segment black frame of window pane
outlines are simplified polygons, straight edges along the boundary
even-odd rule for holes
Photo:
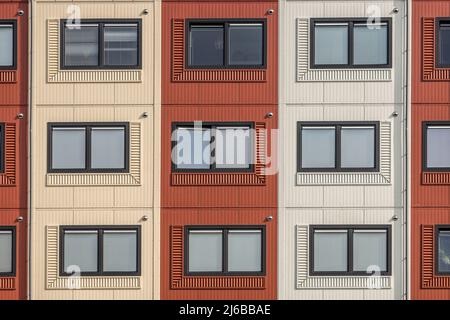
[[[235,19],[229,18],[231,19],[185,19],[185,68],[188,69],[263,69],[267,68],[267,19],[240,19],[242,18]],[[229,36],[228,32],[229,28],[229,24],[233,24],[236,23],[248,24],[257,23],[261,23],[263,26],[263,65],[235,65],[229,64],[228,57],[228,40]],[[198,66],[190,64],[190,29],[192,25],[222,25],[224,28],[224,40],[223,65],[212,65]]]
[[[450,271],[440,271],[439,268],[439,233],[442,231],[450,231],[450,225],[449,225],[437,224],[439,225],[435,225],[435,240],[434,238],[435,243],[434,248],[435,252],[434,263],[435,264],[434,269],[434,274],[440,276],[448,276],[450,275]]]
[[[392,225],[310,225],[309,230],[309,275],[314,276],[372,276],[364,271],[353,271],[353,232],[356,230],[386,230],[386,242],[387,246],[386,251],[386,263],[387,271],[380,271],[380,275],[387,276],[391,276],[392,246]],[[347,230],[347,272],[337,271],[314,271],[314,232],[317,230]]]
[[[380,125],[379,121],[363,122],[350,121],[340,122],[309,121],[303,122],[299,121],[297,124],[297,172],[379,172],[380,168],[380,131],[379,127]],[[341,168],[341,133],[342,127],[374,127],[374,134],[375,138],[374,145],[375,148],[374,153],[374,168],[352,168]],[[302,127],[335,127],[335,168],[302,168]]]
[[[12,25],[13,29],[13,42],[12,46],[13,50],[13,65],[9,66],[1,66],[0,64],[0,70],[16,70],[17,68],[18,44],[17,46],[18,41],[17,36],[17,20],[0,20],[0,25]]]
[[[231,225],[227,226],[221,225],[216,226],[214,225],[188,225],[184,227],[184,272],[185,276],[266,276],[266,225]],[[234,272],[227,271],[228,267],[228,230],[257,230],[261,231],[261,271],[257,272],[248,271]],[[214,230],[222,231],[222,272],[189,272],[189,231],[192,230],[199,231],[206,230],[204,231]]]
[[[5,141],[5,127],[4,123],[0,123],[0,173],[4,173],[5,167],[5,154],[6,150]]]
[[[59,232],[60,234],[59,244],[60,248],[59,261],[59,272],[60,276],[70,276],[73,275],[64,271],[64,240],[65,231],[97,231],[97,272],[80,272],[81,276],[141,276],[141,225],[112,225],[92,226],[78,225],[74,226],[62,225]],[[111,271],[107,272],[103,271],[103,237],[104,231],[108,231],[110,230],[115,231],[119,230],[128,231],[136,231],[136,266],[137,270],[133,272]]]
[[[248,168],[217,168],[215,162],[211,163],[209,169],[200,169],[178,168],[176,164],[172,160],[172,172],[196,173],[221,172],[225,173],[254,172],[255,167],[256,151],[256,143],[255,122],[201,122],[202,126],[200,127],[203,129],[209,129],[211,130],[217,127],[250,127],[250,136],[252,152],[251,157],[252,157],[251,162]],[[185,128],[195,128],[195,122],[173,122],[171,134],[173,135],[176,129],[180,127]],[[172,151],[176,146],[178,141],[173,141],[172,139],[171,143]],[[211,158],[215,157],[215,149],[211,151]],[[214,138],[211,134],[211,139],[210,143],[213,144],[214,142]]]
[[[450,17],[436,17],[435,20],[436,25],[435,26],[435,52],[436,50],[435,59],[435,64],[437,68],[450,68],[450,64],[445,64],[441,63],[440,58],[441,55],[439,42],[440,38],[440,31],[441,23],[446,23],[450,24]]]
[[[47,148],[47,172],[50,173],[129,173],[129,152],[130,147],[129,136],[129,123],[127,122],[84,122],[76,123],[52,122],[48,123],[47,134],[48,147]],[[70,128],[72,127],[86,128],[85,155],[85,168],[81,169],[56,169],[52,167],[52,154],[53,150],[52,141],[52,128]],[[91,168],[91,134],[92,128],[96,128],[98,127],[111,127],[124,128],[125,132],[124,140],[124,168],[117,169],[99,168]]]
[[[98,60],[98,65],[94,66],[71,66],[65,64],[65,27],[70,20],[64,19],[60,21],[60,68],[70,70],[92,70],[101,69],[105,70],[136,69],[142,69],[142,19],[84,19],[80,20],[80,24],[98,24],[98,51],[99,55]],[[119,26],[122,24],[137,24],[137,65],[108,65],[104,64],[104,24],[113,24]]]
[[[427,133],[429,127],[438,126],[448,126],[450,130],[450,121],[425,121],[423,122],[422,123],[422,170],[425,172],[450,172],[450,167],[428,167],[427,160],[427,147],[428,149],[427,142]]]
[[[17,256],[16,231],[16,227],[14,226],[0,226],[0,231],[11,231],[12,233],[12,264],[11,268],[12,272],[6,272],[0,273],[0,277],[15,277],[16,275],[16,262]]]
[[[372,22],[374,18],[312,18],[310,21],[310,68],[313,69],[363,69],[388,68],[392,68],[392,18],[381,18],[379,22],[382,23],[387,23],[388,32],[387,55],[388,64],[354,64],[354,45],[353,28],[355,23],[368,22]],[[348,64],[321,64],[319,65],[315,64],[315,23],[348,23]]]

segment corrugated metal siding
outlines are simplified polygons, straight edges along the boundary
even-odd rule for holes
[[[50,2],[37,0],[33,20],[34,53],[33,58],[34,93],[33,100],[33,156],[32,160],[33,178],[32,193],[33,207],[32,298],[38,299],[159,299],[159,293],[160,175],[160,158],[161,88],[160,84],[161,72],[161,1],[109,1],[69,2],[80,7],[82,19],[112,19],[129,18],[142,19],[142,71],[68,71],[60,72],[58,64],[52,65],[54,59],[59,59],[59,20],[67,17],[67,1]],[[142,256],[140,277],[121,278],[83,278],[81,290],[66,290],[66,281],[53,272],[47,260],[54,262],[58,257],[54,255],[51,241],[46,242],[46,231],[64,225],[142,225]],[[47,174],[47,122],[111,122],[130,122],[130,174],[81,175]],[[54,48],[49,66],[47,60],[48,39]],[[138,73],[138,77],[130,77],[130,73]],[[143,14],[144,9],[148,9],[148,15]],[[49,74],[53,78],[48,81]]]
[[[435,43],[433,35],[425,37],[424,28],[433,30],[435,17],[450,17],[450,5],[449,1],[427,0],[413,0],[412,25],[412,125],[411,140],[412,144],[411,171],[411,204],[412,208],[411,237],[411,299],[450,299],[448,279],[435,277],[429,266],[434,266],[433,256],[427,252],[427,246],[423,242],[427,236],[423,232],[424,227],[433,231],[436,224],[450,224],[450,187],[447,174],[425,174],[422,170],[422,121],[428,121],[445,120],[450,122],[450,79],[445,72],[433,72],[435,56],[423,52],[425,43],[432,49]],[[433,81],[426,81],[436,76],[440,78]],[[423,263],[428,260],[428,266]]]
[[[280,150],[281,154],[279,196],[280,209],[279,240],[280,245],[279,262],[279,298],[286,299],[402,299],[402,259],[405,255],[402,251],[403,183],[403,142],[404,94],[403,87],[406,82],[403,72],[406,61],[404,34],[406,21],[405,16],[405,1],[337,1],[282,0],[280,4],[281,37],[280,44],[281,59],[280,64]],[[385,289],[375,290],[364,289],[365,281],[359,278],[349,279],[308,278],[298,287],[299,273],[304,269],[304,265],[295,260],[300,246],[295,247],[296,227],[314,224],[378,224],[393,224],[393,275],[382,280]],[[381,139],[386,146],[381,157],[388,165],[382,167],[383,176],[389,177],[381,182],[366,176],[358,175],[325,174],[297,175],[297,121],[378,121],[391,127],[388,135],[384,129]],[[379,15],[393,18],[393,46],[392,50],[393,68],[386,70],[334,70],[321,72],[309,69],[309,19],[325,17],[363,17],[372,15],[373,6],[380,10]],[[394,7],[400,9],[397,15],[391,14]],[[400,218],[396,223],[391,220],[395,214]],[[399,113],[397,117],[391,116],[395,112]]]
[[[270,2],[260,1],[221,1],[207,2],[163,1],[163,63],[162,81],[163,91],[163,104],[277,104],[278,68],[277,44],[278,30],[278,4],[275,0]],[[188,18],[267,18],[267,68],[265,81],[261,82],[260,78],[256,78],[257,82],[242,81],[236,82],[226,82],[222,81],[202,83],[197,81],[185,82],[172,82],[172,19],[186,19]],[[269,9],[274,9],[276,14],[270,15],[266,14]]]
[[[161,265],[161,298],[166,299],[274,299],[276,295],[276,266],[277,240],[276,236],[277,198],[277,175],[264,176],[265,171],[261,163],[257,163],[255,173],[245,174],[171,174],[171,140],[172,122],[186,121],[233,122],[254,122],[257,130],[258,160],[271,156],[272,137],[267,142],[259,138],[259,131],[267,130],[270,137],[270,130],[277,128],[278,114],[277,110],[278,72],[278,1],[242,1],[224,0],[220,1],[163,1],[163,24],[162,121],[162,142],[161,191],[162,220]],[[267,275],[263,277],[216,277],[205,279],[197,277],[183,277],[179,267],[170,268],[171,250],[182,250],[182,240],[178,235],[186,224],[206,225],[235,224],[267,225]],[[267,18],[267,70],[202,70],[192,71],[184,69],[184,20],[190,18]],[[178,240],[170,246],[170,231],[177,232]],[[273,222],[263,222],[267,215],[274,216]],[[273,15],[266,13],[270,9],[275,10]],[[274,113],[272,118],[266,117],[269,112]],[[182,257],[176,260],[182,263]]]
[[[249,299],[253,300],[266,299],[276,299],[277,250],[277,221],[276,216],[277,210],[265,208],[258,209],[228,208],[185,208],[169,209],[167,208],[162,210],[161,249],[161,297],[164,299],[184,299],[188,300],[199,299]],[[192,287],[185,289],[178,289],[170,287],[171,279],[176,273],[176,264],[173,268],[170,261],[171,244],[170,235],[171,227],[176,226],[182,227],[186,225],[266,225],[266,276],[262,277],[255,277],[245,285],[233,290],[234,281],[238,282],[238,279],[230,279],[228,283],[225,287],[218,286],[213,282],[208,283],[198,282],[198,278],[184,284]],[[275,218],[271,221],[266,221],[266,217],[271,215]],[[256,285],[261,286],[261,282],[263,286],[255,289],[244,289],[247,288],[252,288]],[[177,265],[184,262],[182,258]],[[211,289],[205,289],[206,286]]]
[[[221,121],[265,123],[268,133],[277,126],[276,106],[257,105],[251,106],[201,106],[196,107],[170,106],[163,105],[162,136],[163,146],[161,178],[162,188],[162,207],[169,207],[277,207],[276,197],[277,183],[277,176],[269,175],[265,177],[265,183],[245,186],[238,180],[232,178],[233,174],[227,174],[229,183],[213,186],[207,183],[187,185],[173,185],[171,178],[171,160],[172,148],[171,139],[173,122],[192,122],[196,121],[215,122]],[[274,117],[269,119],[265,117],[268,112],[274,112]],[[269,147],[268,156],[273,151]]]
[[[27,293],[27,214],[27,171],[28,133],[27,129],[28,121],[28,94],[28,1],[1,1],[0,6],[0,19],[17,20],[17,68],[11,71],[5,70],[0,72],[0,123],[6,123],[6,143],[5,158],[6,164],[5,173],[0,175],[0,226],[16,226],[16,277],[0,278],[0,300],[11,299],[27,299]],[[18,16],[17,11],[21,9],[25,12],[23,16]],[[24,119],[20,120],[16,117],[20,113],[24,114]],[[16,222],[19,216],[23,217],[23,222]]]
[[[0,226],[16,226],[16,277],[0,277],[0,300],[4,300],[27,299],[27,259],[28,255],[27,240],[27,209],[10,209],[0,208]],[[18,222],[17,218],[21,216],[24,218],[24,222]]]

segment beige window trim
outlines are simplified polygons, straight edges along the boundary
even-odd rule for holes
[[[141,132],[140,123],[130,123],[130,131],[129,154],[130,158],[129,163],[129,173],[46,173],[46,186],[54,186],[141,186]]]
[[[127,83],[142,82],[142,70],[60,70],[60,49],[62,44],[60,42],[60,20],[56,19],[49,19],[47,22],[47,72],[48,76],[47,79],[49,83]]]
[[[85,276],[76,278],[72,276],[66,277],[59,276],[59,253],[61,248],[59,248],[59,226],[46,226],[46,289],[63,289],[67,290],[82,289],[141,289],[141,277],[131,276],[99,276]]]
[[[375,81],[379,82],[386,81],[392,81],[392,69],[310,69],[310,22],[309,18],[297,18],[297,82],[325,82],[330,81],[335,82],[348,81],[360,82]]]
[[[297,173],[297,185],[391,185],[391,122],[380,122],[380,160],[380,172],[327,172]]]

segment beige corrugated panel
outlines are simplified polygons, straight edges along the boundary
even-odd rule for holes
[[[159,275],[160,172],[161,72],[161,1],[127,1],[115,2],[106,0],[73,2],[59,1],[35,1],[33,13],[33,38],[32,155],[32,210],[31,295],[33,299],[159,299]],[[81,280],[81,290],[66,289],[67,281],[54,272],[54,265],[59,263],[57,231],[60,225],[142,225],[142,242],[141,277],[86,277]],[[82,19],[104,19],[125,18],[142,19],[142,70],[88,71],[60,71],[59,66],[59,20],[69,18],[68,8],[73,5],[78,6]],[[47,122],[130,122],[130,174],[47,174]],[[144,9],[148,9],[148,15],[143,14]],[[146,215],[148,220],[142,219]]]
[[[283,157],[280,161],[279,199],[280,203],[279,238],[279,299],[398,299],[402,297],[402,263],[403,182],[402,177],[404,97],[403,90],[404,77],[403,68],[405,59],[404,46],[405,1],[384,0],[376,1],[343,1],[281,0],[280,5],[280,52],[282,52],[280,64],[280,153]],[[366,277],[310,277],[308,267],[309,260],[308,229],[310,224],[375,224],[392,225],[392,276],[381,277],[381,289],[375,290],[368,289]],[[311,18],[366,17],[378,13],[382,17],[393,18],[392,51],[393,67],[388,69],[344,70],[314,70],[309,67],[310,51],[309,23]],[[380,172],[375,174],[353,173],[297,173],[297,121],[380,121]],[[400,10],[398,14],[391,13],[395,6]],[[391,220],[394,215],[399,217],[398,221]],[[399,113],[397,117],[391,115],[395,112]]]

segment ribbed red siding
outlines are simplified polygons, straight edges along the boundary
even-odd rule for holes
[[[433,67],[434,56],[430,56],[434,45],[433,25],[435,17],[450,17],[450,2],[434,0],[414,0],[412,11],[412,125],[411,137],[412,145],[411,192],[412,197],[411,246],[411,299],[450,299],[450,287],[446,284],[447,280],[441,277],[436,277],[433,270],[435,264],[433,250],[434,240],[431,234],[436,224],[450,224],[450,184],[446,183],[448,174],[423,174],[422,169],[422,121],[445,120],[450,122],[450,80],[441,75],[437,76],[445,78],[432,81],[426,80]],[[430,50],[424,54],[424,48]]]
[[[270,130],[277,128],[278,80],[277,50],[278,44],[278,1],[226,1],[163,1],[162,22],[162,155],[161,180],[161,299],[276,299],[277,252],[277,175],[259,175],[262,166],[256,165],[255,174],[171,174],[171,131],[173,122],[197,121],[212,122],[253,122],[260,133],[265,129],[269,134],[269,140],[264,145],[269,157],[274,137],[270,137]],[[183,272],[183,226],[188,225],[266,225],[266,275],[253,277],[184,277]],[[263,70],[188,70],[184,68],[184,19],[195,19],[219,18],[223,19],[230,18],[267,19],[267,68]],[[273,216],[273,221],[266,221],[266,216]],[[273,117],[266,117],[269,112],[273,113]],[[272,8],[275,14],[267,13]]]
[[[27,190],[27,149],[28,133],[27,129],[28,117],[28,48],[28,1],[10,1],[0,0],[0,19],[17,20],[17,70],[0,70],[0,123],[7,123],[7,138],[6,155],[8,163],[7,171],[0,178],[0,226],[16,226],[16,277],[0,278],[0,299],[26,299],[27,295]],[[26,13],[21,17],[17,14],[20,9]],[[16,221],[19,216],[23,216],[23,222]],[[23,119],[18,118],[19,113],[24,115]]]

